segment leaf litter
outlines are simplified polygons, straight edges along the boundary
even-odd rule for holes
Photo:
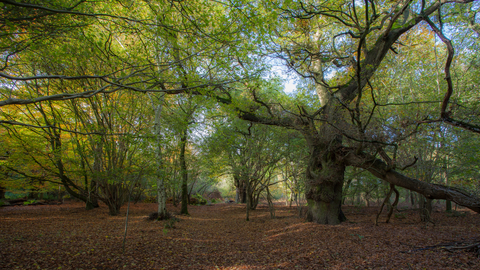
[[[377,208],[343,207],[348,221],[336,226],[309,223],[299,216],[296,208],[276,204],[276,218],[271,220],[267,205],[260,205],[257,210],[251,212],[250,221],[245,221],[245,204],[217,204],[209,206],[189,206],[190,216],[174,215],[179,221],[148,221],[147,217],[156,210],[156,204],[138,203],[130,207],[128,230],[124,254],[122,248],[125,225],[126,206],[116,217],[109,216],[107,207],[86,211],[81,203],[70,202],[60,205],[47,205],[4,207],[0,209],[0,269],[96,269],[100,270],[127,269],[480,269],[478,246],[480,239],[480,216],[466,209],[462,215],[454,216],[435,211],[432,215],[435,225],[419,222],[419,215],[414,211],[405,211],[401,218],[393,218],[389,224],[379,222],[379,226],[373,225]],[[168,210],[175,214],[181,211],[169,204]]]

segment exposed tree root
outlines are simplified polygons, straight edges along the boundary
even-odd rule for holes
[[[480,239],[473,239],[469,240],[456,242],[444,243],[436,245],[423,247],[424,248],[419,248],[406,251],[400,251],[403,253],[409,253],[419,251],[430,250],[434,249],[445,250],[449,252],[452,252],[460,250],[465,250],[468,252],[472,252],[478,257],[480,257]]]

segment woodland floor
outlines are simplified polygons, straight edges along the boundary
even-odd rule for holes
[[[389,225],[382,216],[380,226],[374,226],[373,221],[377,208],[343,207],[348,221],[336,226],[329,226],[310,223],[299,217],[295,207],[290,208],[280,205],[276,206],[276,219],[271,219],[267,207],[263,205],[251,213],[251,221],[245,221],[244,205],[218,203],[211,206],[189,206],[190,216],[176,216],[179,220],[173,229],[165,229],[166,221],[147,221],[146,217],[156,210],[156,204],[139,203],[130,207],[127,241],[124,255],[121,250],[124,235],[126,207],[122,208],[121,214],[115,217],[109,216],[107,207],[86,211],[81,203],[68,202],[61,205],[49,206],[45,205],[6,207],[0,208],[0,269],[249,269],[480,269],[480,260],[477,253],[461,249],[449,251],[440,246],[457,242],[468,243],[480,240],[480,215],[465,209],[461,216],[438,212],[434,213],[435,226],[419,222],[419,215],[413,211],[402,212],[402,216],[393,217]],[[177,214],[180,209],[169,205],[169,210]]]

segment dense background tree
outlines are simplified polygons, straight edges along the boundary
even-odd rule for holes
[[[233,76],[232,62],[242,51],[254,46],[247,43],[238,29],[249,25],[241,23],[242,13],[210,1],[188,2],[163,1],[149,2],[126,2],[122,3],[102,2],[93,3],[66,1],[56,1],[40,4],[29,2],[3,1],[1,25],[3,33],[1,37],[3,63],[1,72],[2,88],[2,124],[43,128],[54,133],[73,131],[77,134],[96,133],[107,138],[98,149],[92,144],[89,149],[100,150],[113,136],[101,128],[96,130],[91,128],[65,130],[60,122],[37,123],[34,116],[29,119],[19,117],[15,110],[27,104],[40,104],[44,102],[62,101],[79,98],[91,98],[102,93],[115,97],[114,93],[128,91],[145,93],[152,92],[153,107],[157,108],[157,115],[161,115],[161,106],[164,100],[161,93],[174,94],[188,93],[193,94],[207,94],[220,85],[244,78],[240,71]],[[161,131],[157,130],[157,160],[161,161]],[[157,163],[157,179],[163,178],[161,163]],[[137,131],[133,129],[131,134],[122,133],[115,136],[137,136]],[[165,211],[164,200],[160,200],[159,212]],[[157,181],[159,194],[163,194],[161,181]],[[137,121],[122,123],[135,126]],[[27,87],[35,88],[35,91],[24,91]],[[58,103],[50,103],[53,107],[62,106]],[[94,139],[88,142],[99,145]],[[147,103],[142,98],[138,102]],[[84,164],[88,167],[94,164]]]

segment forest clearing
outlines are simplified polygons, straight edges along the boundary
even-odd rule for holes
[[[480,0],[324,0],[95,0],[9,0],[0,2],[0,269],[360,269],[480,269],[480,90]],[[303,205],[302,211],[284,204]]]
[[[169,221],[147,221],[148,215],[156,210],[156,204],[142,203],[130,204],[128,230],[124,255],[122,249],[125,226],[126,207],[122,208],[118,216],[109,216],[106,206],[87,211],[81,203],[69,202],[61,205],[4,207],[0,209],[0,269],[206,269],[480,269],[479,251],[455,250],[454,245],[460,246],[480,240],[480,216],[470,210],[459,210],[456,214],[434,211],[432,216],[435,224],[419,222],[418,212],[410,210],[400,213],[391,219],[390,224],[386,224],[384,216],[376,227],[373,221],[379,207],[365,207],[345,206],[344,211],[349,220],[339,225],[324,225],[308,222],[298,216],[297,208],[276,203],[276,218],[271,220],[267,205],[262,204],[250,214],[250,221],[245,221],[245,205],[220,203],[209,206],[190,206],[190,216],[176,215],[179,221],[172,224],[174,228],[166,228]],[[181,209],[168,204],[168,210],[177,214]]]

